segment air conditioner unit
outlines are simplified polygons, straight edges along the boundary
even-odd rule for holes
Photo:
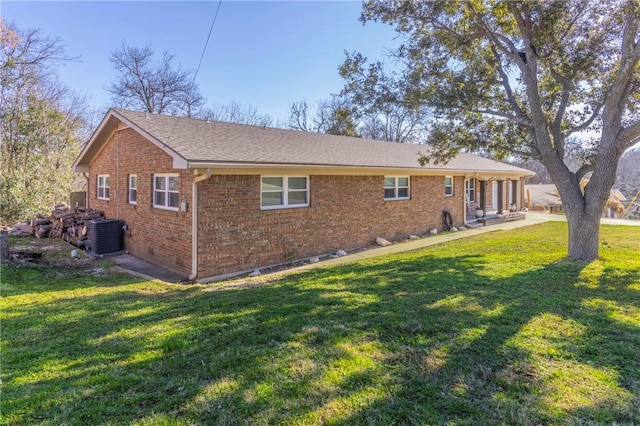
[[[95,254],[104,254],[116,252],[122,250],[122,228],[119,220],[115,219],[99,219],[89,221],[89,226],[91,245],[91,252]]]

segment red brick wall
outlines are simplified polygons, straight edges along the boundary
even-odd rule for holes
[[[442,210],[450,209],[455,223],[460,224],[463,220],[464,183],[462,177],[454,177],[454,197],[444,197],[444,177],[411,176],[411,200],[383,201],[383,176],[309,176],[310,206],[302,208],[267,210],[260,210],[260,176],[256,175],[216,175],[199,185],[199,276],[203,278],[343,249],[347,250],[372,244],[377,236],[389,239],[405,237],[412,233],[424,233],[432,227],[442,228]]]
[[[126,129],[115,133],[91,165],[88,189],[88,199],[90,207],[105,211],[107,218],[116,218],[124,221],[130,229],[124,234],[125,249],[135,255],[187,275],[191,272],[191,204],[192,172],[172,169],[172,158],[132,129]],[[154,173],[179,173],[180,177],[179,200],[188,202],[188,212],[169,211],[153,207],[153,188],[152,177]],[[97,199],[97,174],[110,174],[110,199],[106,201]],[[137,205],[128,204],[128,178],[129,174],[137,174],[138,180]]]
[[[309,176],[310,206],[303,208],[268,210],[260,210],[260,175],[216,175],[199,184],[199,237],[198,241],[199,261],[198,275],[202,278],[248,269],[343,249],[347,250],[371,244],[379,236],[389,239],[403,238],[412,233],[423,233],[434,227],[442,229],[442,209],[449,209],[456,224],[463,222],[464,183],[462,177],[454,177],[454,197],[444,197],[444,177],[411,176],[411,200],[383,201],[383,176]],[[188,276],[191,268],[191,220],[193,171],[173,170],[171,157],[130,128],[116,132],[90,166],[88,198],[91,207],[104,210],[108,218],[119,218],[130,227],[125,234],[125,248],[135,255]],[[169,211],[153,207],[153,173],[180,173],[180,200],[188,203],[188,212]],[[97,199],[97,174],[110,174],[110,200]],[[128,204],[128,176],[133,173],[138,175],[138,205]]]

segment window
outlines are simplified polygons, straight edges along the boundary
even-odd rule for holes
[[[137,204],[137,175],[133,174],[129,175],[128,194],[128,202],[131,204]]]
[[[409,177],[387,177],[387,175],[384,179],[384,200],[396,200],[409,199]]]
[[[309,200],[308,177],[294,177],[290,176],[268,177],[263,176],[261,179],[261,209],[289,208],[294,207],[305,207],[309,205]]]
[[[104,200],[109,200],[109,175],[97,175],[97,198]]]
[[[471,203],[475,202],[475,179],[471,178],[473,179],[466,180],[465,183],[465,189],[467,198],[467,202]]]
[[[179,178],[178,174],[154,174],[154,190],[153,207],[177,211],[179,202]]]
[[[446,176],[445,179],[445,196],[454,196],[453,177],[449,176]]]

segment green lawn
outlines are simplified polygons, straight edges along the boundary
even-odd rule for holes
[[[602,259],[586,265],[566,261],[566,223],[547,224],[459,240],[420,251],[296,274],[262,285],[166,285],[112,272],[107,275],[35,267],[2,268],[2,420],[4,424],[88,425],[111,424],[345,424],[640,424],[640,228],[618,226],[602,227]]]

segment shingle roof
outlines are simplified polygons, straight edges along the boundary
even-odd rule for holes
[[[522,175],[533,175],[530,171],[504,163],[464,153],[458,155],[445,165],[428,165],[422,168],[418,163],[419,151],[426,152],[425,146],[380,141],[349,137],[221,122],[210,122],[198,119],[151,114],[118,109],[111,109],[87,145],[95,143],[106,120],[113,117],[139,131],[169,152],[179,157],[189,166],[206,164],[287,165],[332,166],[378,168],[459,170],[507,173]],[[91,150],[86,147],[76,161],[75,165],[88,164],[86,156],[91,156]]]
[[[561,205],[562,202],[556,187],[554,184],[529,184],[525,186],[525,191],[528,191],[530,198],[529,202],[534,206],[554,206]]]

